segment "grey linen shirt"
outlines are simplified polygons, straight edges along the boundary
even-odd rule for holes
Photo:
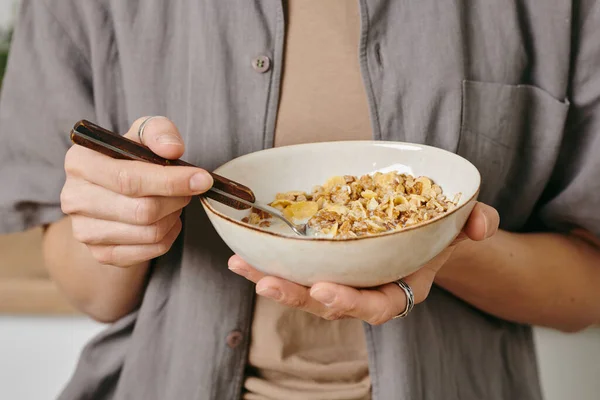
[[[577,225],[600,237],[600,5],[597,1],[539,0],[406,1],[360,0],[361,20],[360,61],[369,102],[374,138],[431,144],[465,156],[479,168],[483,181],[480,200],[499,209],[502,228],[512,231],[567,230]],[[0,104],[0,231],[9,233],[62,218],[58,197],[64,180],[63,158],[70,145],[68,131],[75,121],[86,118],[121,133],[139,116],[164,115],[175,121],[186,141],[186,160],[211,169],[237,156],[272,146],[277,109],[285,34],[282,1],[214,0],[191,1],[127,0],[23,0]],[[245,369],[253,304],[253,285],[226,270],[230,251],[217,236],[196,200],[184,213],[184,230],[170,253],[154,261],[141,307],[108,328],[89,343],[60,399],[239,399]],[[481,312],[436,287],[427,301],[417,306],[408,318],[376,326],[365,326],[374,399],[459,399],[464,400],[541,399],[531,328],[504,321]],[[253,68],[252,60],[260,56],[270,57],[269,69]],[[306,69],[320,60],[306,60]]]

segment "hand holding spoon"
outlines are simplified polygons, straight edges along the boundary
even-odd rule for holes
[[[136,160],[166,166],[195,166],[182,160],[171,160],[163,158],[155,154],[145,146],[103,128],[86,120],[82,120],[75,124],[70,135],[72,142],[116,159]],[[212,188],[203,195],[233,208],[240,210],[248,209],[253,207],[283,221],[299,236],[306,236],[306,225],[298,225],[289,220],[278,210],[268,205],[257,203],[254,194],[250,188],[216,174],[209,172],[213,178],[214,183]]]

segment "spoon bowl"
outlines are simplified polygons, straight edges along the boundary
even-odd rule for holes
[[[257,202],[252,203],[224,192],[218,189],[214,188],[212,190],[216,193],[220,195],[231,199],[231,200],[262,211],[267,213],[272,216],[277,218],[285,224],[295,233],[300,236],[306,236],[306,224],[296,224],[288,219],[277,209],[268,205]]]

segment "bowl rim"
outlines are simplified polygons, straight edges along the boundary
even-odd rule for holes
[[[462,204],[445,213],[434,218],[399,230],[388,231],[373,235],[368,235],[356,237],[340,239],[316,237],[296,236],[288,235],[263,229],[245,223],[220,212],[213,207],[205,196],[200,195],[200,201],[206,210],[211,212],[216,216],[243,228],[252,230],[264,234],[285,239],[319,242],[326,242],[345,243],[351,241],[371,239],[386,237],[411,231],[436,223],[448,217],[472,202],[476,200],[480,192],[481,186],[481,175],[477,167],[467,159],[457,154],[444,149],[428,145],[407,142],[395,141],[363,140],[355,140],[353,141],[331,141],[325,142],[305,143],[264,149],[242,155],[227,162],[218,167],[215,171],[231,163],[255,154],[273,151],[284,148],[301,147],[308,147],[316,145],[331,144],[342,144],[346,143],[359,144],[373,144],[404,145],[422,148],[427,148],[437,151],[445,152],[463,159],[472,166],[476,173],[477,179],[477,185],[476,189],[469,199]]]

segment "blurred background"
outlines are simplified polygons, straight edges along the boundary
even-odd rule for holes
[[[0,236],[0,399],[15,400],[54,399],[71,374],[76,364],[79,353],[87,341],[104,327],[75,311],[61,295],[46,273],[41,254],[41,230],[35,229],[28,232]],[[573,335],[568,335],[545,329],[535,328],[535,335],[543,389],[546,400],[595,400],[600,399],[600,327]],[[12,0],[0,0],[0,91],[9,49],[9,44],[18,4]]]

